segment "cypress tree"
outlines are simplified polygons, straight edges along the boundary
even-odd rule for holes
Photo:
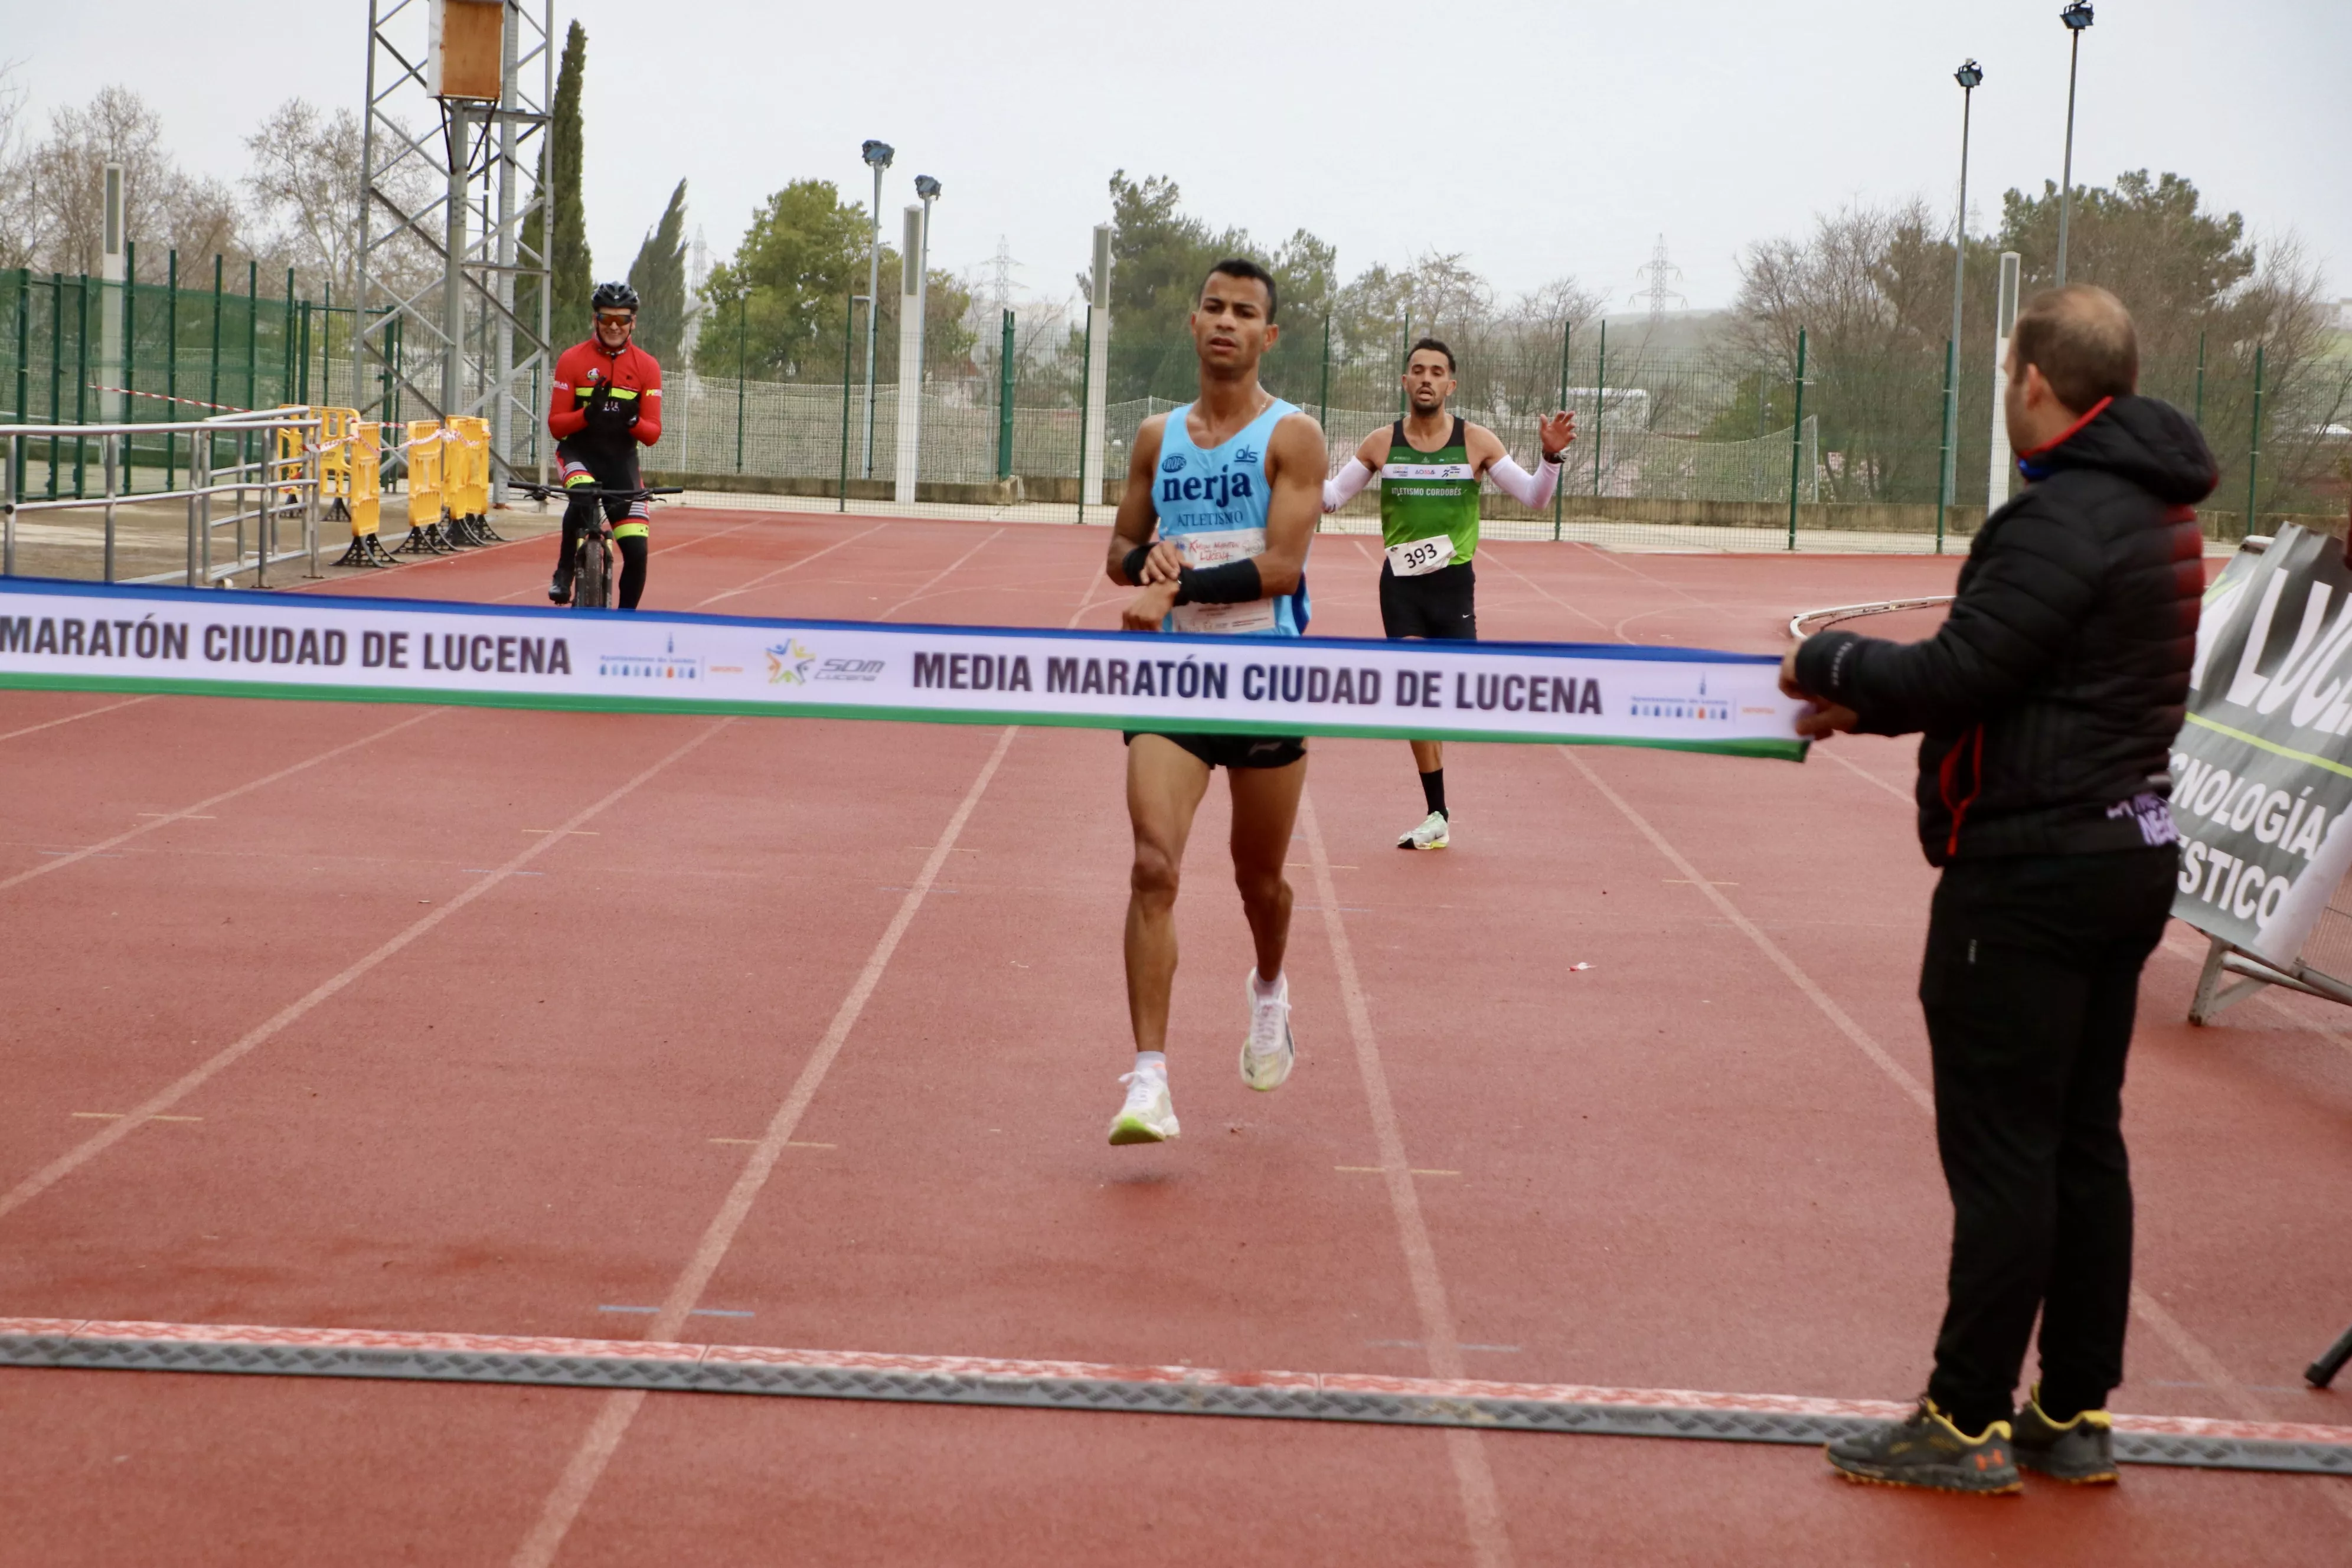
[[[585,46],[585,31],[575,19],[570,26],[562,58],[550,131],[554,182],[551,195],[552,337],[559,344],[586,334],[594,280],[586,231],[583,189],[584,150],[582,96]]]
[[[627,278],[641,298],[636,342],[666,367],[677,361],[682,341],[687,301],[686,249],[683,235],[687,183],[683,178],[677,184],[656,229],[646,237]]]

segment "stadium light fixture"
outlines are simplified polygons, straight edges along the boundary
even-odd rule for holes
[[[2071,210],[2071,169],[2076,94],[2075,89],[2081,35],[2094,23],[2095,14],[2091,0],[2073,0],[2060,11],[2060,19],[2070,34],[2069,90],[2064,157],[2062,176],[2062,199],[2055,267],[2055,283],[2062,288],[2066,284],[2068,237]]]
[[[862,159],[873,171],[875,191],[869,241],[869,300],[878,294],[879,235],[883,174],[894,160],[895,149],[883,141],[869,139],[862,142]],[[875,404],[875,369],[877,315],[869,308],[865,371],[863,477],[870,479],[873,474]]]
[[[1973,89],[1983,81],[1983,71],[1975,58],[1967,59],[1954,73],[1954,79],[1963,89],[1963,130],[1958,201],[1955,226],[1955,279],[1951,333],[1948,353],[1944,438],[1939,492],[1939,507],[1948,508],[1955,500],[1957,481],[1958,375],[1959,346],[1962,341],[1966,244],[1968,162]],[[1940,547],[1942,524],[1939,520],[1938,542]]]
[[[918,175],[915,180],[915,186],[919,198],[927,202],[937,199],[941,193],[941,186],[937,179],[928,175]]]

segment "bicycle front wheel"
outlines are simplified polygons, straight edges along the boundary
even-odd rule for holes
[[[604,609],[609,607],[611,586],[611,553],[609,546],[600,537],[583,541],[580,554],[580,565],[575,576],[572,607],[576,609]]]

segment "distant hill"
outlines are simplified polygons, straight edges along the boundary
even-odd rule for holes
[[[1605,315],[1612,353],[1620,343],[1631,348],[1638,344],[1647,351],[1672,353],[1708,351],[1723,347],[1731,320],[1729,311],[1719,310],[1669,310],[1654,319],[1646,310]]]

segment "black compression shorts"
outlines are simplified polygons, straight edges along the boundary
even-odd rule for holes
[[[1304,737],[1269,736],[1241,734],[1206,734],[1181,732],[1160,735],[1213,769],[1221,765],[1229,769],[1271,769],[1287,766],[1307,755]],[[1130,744],[1139,734],[1158,732],[1123,732],[1123,740]]]
[[[1400,578],[1384,561],[1379,583],[1379,594],[1384,633],[1391,639],[1476,640],[1474,563],[1465,560],[1430,574]]]

